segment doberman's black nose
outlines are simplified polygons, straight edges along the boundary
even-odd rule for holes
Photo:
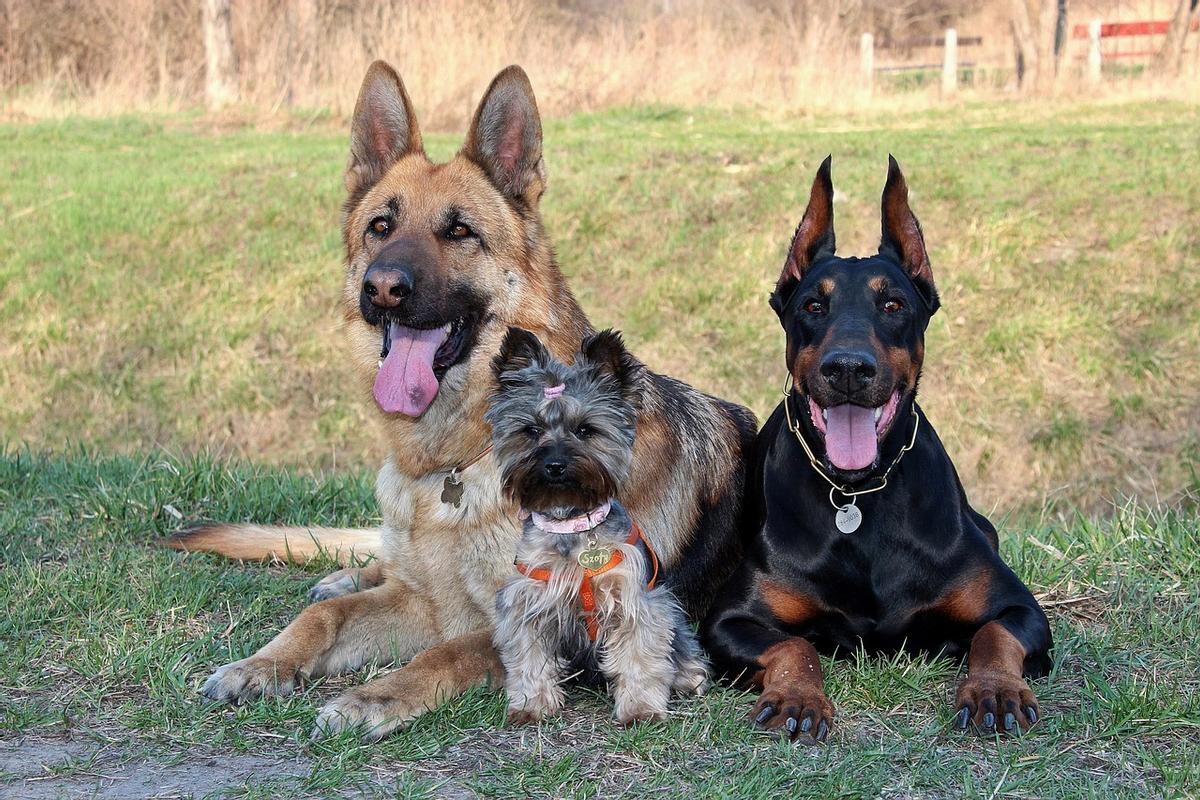
[[[867,352],[836,351],[826,355],[820,366],[820,374],[832,388],[846,395],[850,395],[870,385],[877,373],[877,362],[873,355]]]
[[[560,479],[566,474],[567,464],[565,459],[555,457],[546,460],[543,464],[543,470],[547,478],[552,479]]]
[[[413,292],[413,279],[410,270],[390,265],[376,265],[369,268],[364,277],[362,292],[374,306],[381,308],[394,308]]]

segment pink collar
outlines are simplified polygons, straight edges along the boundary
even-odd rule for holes
[[[527,516],[531,517],[535,527],[545,532],[560,534],[582,533],[591,530],[604,522],[611,509],[611,499],[596,508],[582,515],[566,519],[554,519],[538,512],[527,512],[522,508],[520,516],[523,518]]]

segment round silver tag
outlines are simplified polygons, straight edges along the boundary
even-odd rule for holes
[[[862,515],[859,509],[853,504],[848,504],[839,508],[836,513],[835,522],[839,531],[846,534],[852,533],[859,528],[862,520]]]

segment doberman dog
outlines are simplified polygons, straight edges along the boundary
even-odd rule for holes
[[[1023,676],[1039,677],[1050,668],[1051,635],[1047,619],[1029,589],[999,557],[996,528],[969,505],[954,465],[915,398],[924,355],[924,333],[939,301],[919,222],[909,207],[906,181],[892,158],[882,199],[882,241],[878,254],[868,258],[835,257],[830,157],[817,172],[808,204],[770,302],[785,329],[788,384],[784,399],[760,432],[747,486],[747,554],[702,626],[702,637],[715,662],[727,675],[748,678],[762,693],[752,713],[756,725],[780,729],[790,740],[825,741],[835,712],[825,692],[817,649],[887,651],[900,649],[957,656],[968,650],[968,674],[957,689],[955,728],[1018,734],[1039,720],[1039,706]]]

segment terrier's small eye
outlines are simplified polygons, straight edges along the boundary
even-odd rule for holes
[[[392,228],[392,223],[387,217],[376,217],[370,224],[370,233],[376,237],[383,238],[389,234]]]
[[[821,301],[813,299],[808,301],[804,304],[804,310],[810,314],[821,314],[825,312],[825,305]]]
[[[577,437],[581,439],[585,439],[588,438],[594,434],[594,429],[590,426],[585,424],[578,427],[575,432]]]
[[[540,437],[543,432],[541,427],[530,425],[526,426],[524,430],[526,434],[532,438],[536,438]]]
[[[892,299],[885,302],[882,307],[884,312],[889,314],[896,313],[904,309],[904,303],[896,299]]]

